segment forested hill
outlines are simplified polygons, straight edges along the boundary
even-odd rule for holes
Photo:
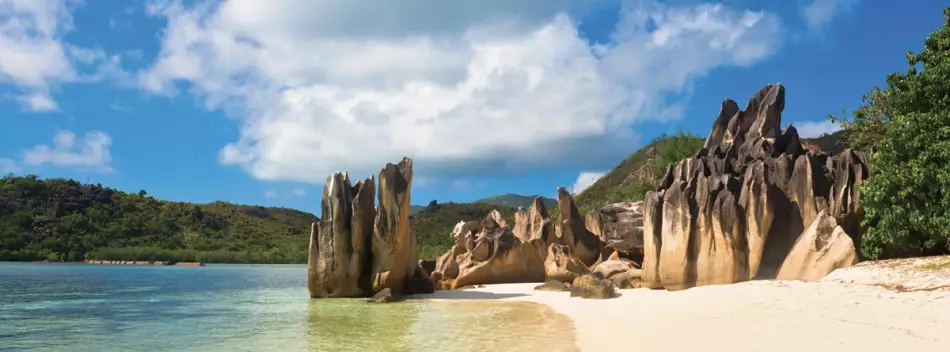
[[[274,263],[305,262],[310,225],[316,219],[315,215],[292,209],[240,205],[223,202],[200,204],[164,201],[148,196],[145,191],[128,193],[97,185],[88,185],[65,179],[39,179],[34,176],[7,176],[0,179],[0,261],[53,260],[75,261],[87,259],[122,260],[147,260]]]

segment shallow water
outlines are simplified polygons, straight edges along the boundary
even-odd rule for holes
[[[395,304],[371,305],[360,299],[311,300],[307,297],[305,265],[211,265],[204,267],[0,263],[0,351],[484,351],[574,351],[572,324],[545,306],[528,303],[477,302],[473,301],[437,302],[414,300]]]

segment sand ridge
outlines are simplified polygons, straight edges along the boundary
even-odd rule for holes
[[[927,265],[943,268],[941,260],[950,260],[945,258],[878,262],[838,270],[819,282],[811,283],[796,281],[754,281],[728,285],[699,287],[677,292],[643,289],[621,290],[619,298],[606,300],[587,300],[571,297],[565,292],[541,292],[532,290],[536,283],[490,285],[463,291],[438,291],[429,297],[440,300],[481,299],[534,302],[547,305],[574,321],[577,345],[584,351],[796,351],[888,351],[950,351],[950,267],[934,270]]]

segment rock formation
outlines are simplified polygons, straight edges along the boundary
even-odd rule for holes
[[[375,210],[373,206],[374,188],[373,177],[356,183],[352,187],[347,173],[334,173],[327,178],[322,195],[322,221],[313,224],[310,238],[308,268],[308,287],[311,297],[352,297],[372,294],[372,289],[369,284],[369,246],[372,236],[372,220],[375,216]]]
[[[602,275],[606,279],[612,281],[614,286],[621,289],[636,288],[640,287],[642,272],[636,263],[630,260],[623,259],[604,261],[593,268],[592,272]]]
[[[585,218],[585,223],[587,230],[598,236],[605,245],[608,251],[617,252],[619,257],[629,259],[639,263],[643,256],[643,211],[642,202],[620,202],[606,205],[598,210],[588,213]]]
[[[575,279],[571,286],[570,297],[579,297],[587,299],[606,299],[616,297],[616,293],[615,288],[611,280],[604,279],[602,275],[596,274],[587,274],[579,277]]]
[[[568,247],[571,253],[576,256],[587,266],[591,266],[599,260],[604,249],[604,245],[600,238],[595,235],[586,228],[584,219],[580,215],[569,192],[564,187],[558,187],[558,197],[560,217],[560,221],[555,230],[555,238],[550,242],[562,244]]]
[[[777,278],[781,280],[792,280],[817,281],[837,268],[846,267],[856,264],[858,259],[853,249],[853,241],[836,222],[827,210],[821,210],[812,223],[799,238],[781,266]]]
[[[321,221],[312,225],[308,262],[308,288],[311,297],[368,297],[388,289],[395,295],[432,292],[433,288],[426,271],[419,267],[415,236],[410,230],[408,217],[412,176],[412,159],[405,158],[397,165],[389,164],[379,173],[378,208],[374,207],[373,200],[376,191],[373,177],[358,182],[352,187],[347,173],[335,173],[329,176],[323,190]]]
[[[554,244],[550,244],[548,248],[547,256],[544,263],[545,267],[545,276],[546,280],[551,281],[571,282],[580,275],[590,274],[590,269],[575,256],[570,251],[568,247],[564,245]]]
[[[783,86],[770,84],[758,91],[741,111],[733,100],[725,100],[703,148],[692,157],[683,160],[668,170],[659,189],[646,195],[643,205],[643,241],[642,286],[675,290],[696,286],[732,283],[757,278],[813,279],[837,268],[852,265],[863,230],[860,225],[863,214],[858,202],[860,196],[857,186],[870,175],[866,155],[849,149],[836,156],[804,149],[795,128],[790,126],[780,130],[785,91]],[[823,254],[819,259],[812,255],[813,250]]]
[[[550,217],[548,213],[541,197],[536,197],[533,201],[531,206],[526,210],[520,206],[515,214],[515,225],[513,231],[516,237],[525,242],[538,239],[546,242],[549,241],[554,232]]]
[[[452,236],[455,242],[452,248],[438,259],[431,278],[439,289],[456,289],[467,285],[524,282],[542,282],[545,278],[544,262],[546,255],[546,243],[540,238],[524,241],[515,236],[511,229],[498,223],[494,214],[490,214],[480,222],[460,222],[453,231]]]

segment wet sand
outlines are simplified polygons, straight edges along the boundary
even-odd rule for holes
[[[606,300],[588,300],[572,298],[565,292],[540,292],[532,290],[536,283],[493,285],[463,291],[439,291],[430,297],[440,300],[460,300],[479,299],[512,302],[534,302],[547,305],[572,320],[575,327],[577,345],[584,351],[636,350],[655,351],[873,351],[950,351],[950,265],[949,257],[885,262],[863,263],[855,267],[834,272],[820,282],[810,283],[795,281],[755,281],[729,285],[700,287],[676,292],[643,289],[621,290],[619,298]]]

